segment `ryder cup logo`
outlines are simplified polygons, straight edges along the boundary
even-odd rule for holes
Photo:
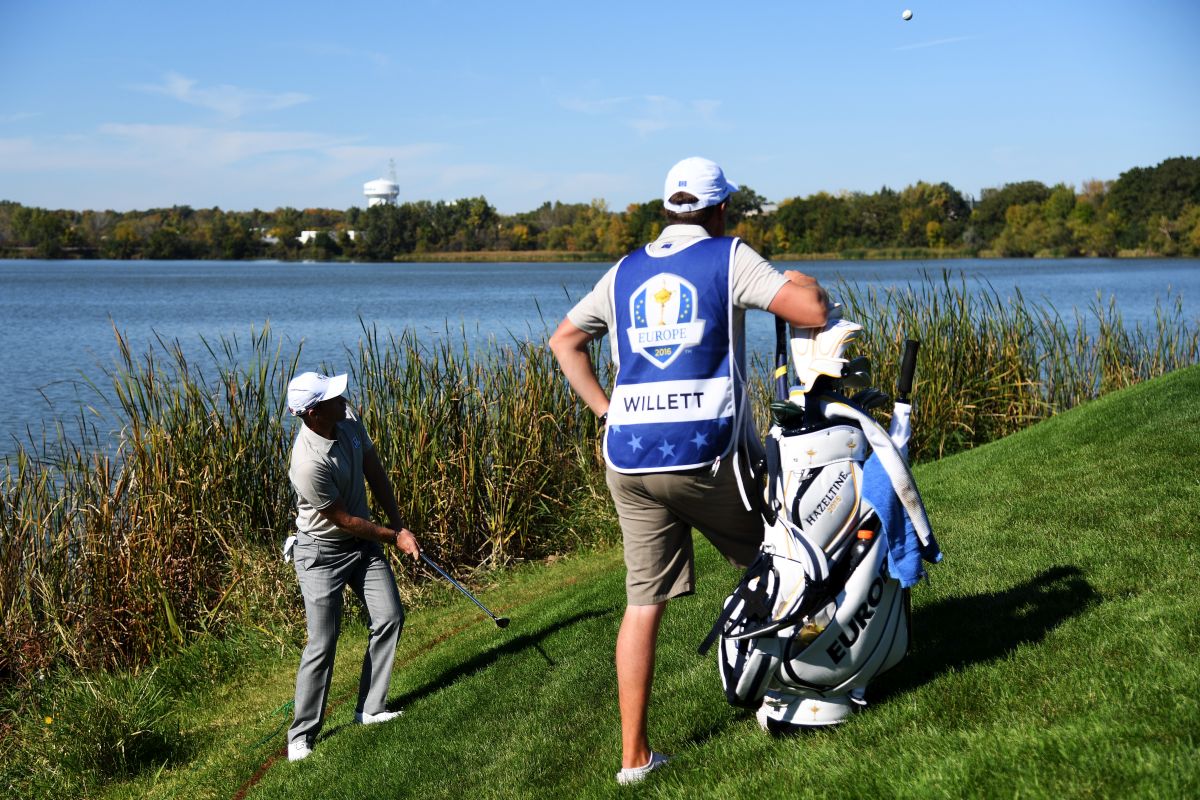
[[[697,291],[691,283],[676,274],[662,273],[649,279],[633,292],[630,301],[630,316],[633,324],[627,331],[631,348],[661,369],[665,369],[687,348],[700,344],[706,323],[696,318]]]

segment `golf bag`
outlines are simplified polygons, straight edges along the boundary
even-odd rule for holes
[[[704,653],[719,638],[718,660],[723,687],[730,704],[757,709],[760,726],[775,732],[806,726],[837,724],[865,702],[866,684],[906,656],[910,641],[908,588],[924,574],[920,562],[941,560],[906,459],[911,407],[908,401],[917,343],[908,344],[890,432],[884,431],[866,411],[890,401],[881,391],[869,387],[869,362],[864,358],[842,359],[842,351],[862,331],[859,325],[838,318],[821,330],[793,330],[790,343],[797,385],[787,388],[787,352],[782,321],[777,322],[776,402],[772,403],[773,423],[765,440],[767,481],[761,510],[767,527],[760,552],[726,602],[700,652]],[[860,389],[851,399],[843,392]]]

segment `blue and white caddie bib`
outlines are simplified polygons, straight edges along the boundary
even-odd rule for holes
[[[738,240],[724,237],[700,240],[672,255],[654,258],[641,248],[627,256],[616,269],[613,293],[616,326],[610,333],[618,353],[619,366],[610,402],[604,448],[607,463],[617,472],[634,473],[684,470],[710,465],[729,450],[735,421],[735,396],[730,329],[732,325],[732,256]]]

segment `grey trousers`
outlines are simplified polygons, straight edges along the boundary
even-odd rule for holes
[[[349,585],[369,613],[370,633],[367,650],[363,659],[356,710],[368,714],[384,712],[397,643],[404,623],[404,612],[389,563],[378,543],[355,539],[342,543],[320,542],[299,532],[294,552],[295,569],[304,600],[307,623],[307,642],[297,672],[294,717],[288,736],[289,743],[304,741],[312,746],[321,727],[330,686],[343,608],[344,588]]]

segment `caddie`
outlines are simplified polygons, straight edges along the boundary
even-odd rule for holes
[[[745,396],[744,310],[762,308],[800,327],[823,327],[827,318],[827,296],[815,279],[794,270],[782,274],[743,241],[725,235],[729,197],[738,187],[726,179],[720,165],[695,156],[676,163],[667,174],[662,198],[667,224],[658,239],[631,252],[610,269],[565,318],[552,336],[549,344],[573,390],[602,421],[607,482],[621,522],[626,570],[627,605],[616,643],[616,666],[622,730],[622,764],[616,779],[621,784],[638,782],[668,759],[650,748],[647,725],[658,631],[668,600],[692,593],[694,586],[692,528],[704,534],[732,564],[744,569],[754,558],[763,537],[762,519],[749,500],[754,489],[746,478],[746,448],[758,440]],[[587,348],[591,341],[609,334],[616,375],[611,397],[598,380]]]

